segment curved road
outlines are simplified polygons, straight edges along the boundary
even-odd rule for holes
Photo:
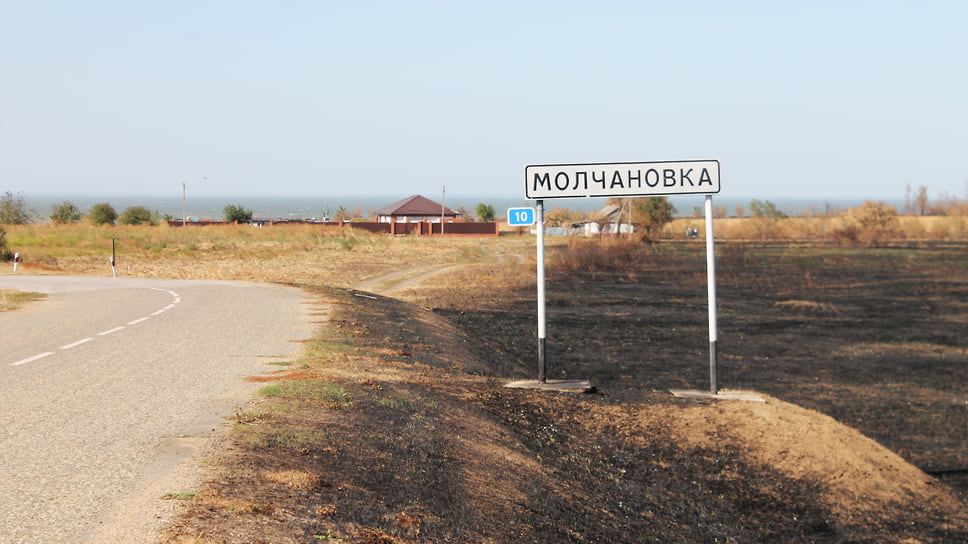
[[[134,490],[178,437],[205,435],[254,389],[241,378],[267,371],[266,362],[283,359],[299,350],[294,342],[312,335],[303,291],[270,285],[207,281],[19,276],[0,276],[0,288],[49,293],[47,298],[18,311],[0,313],[0,513],[0,543],[81,542],[91,537],[117,506],[119,500]]]

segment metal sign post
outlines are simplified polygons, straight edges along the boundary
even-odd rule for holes
[[[544,207],[543,200],[537,200],[536,205],[537,253],[537,287],[538,345],[538,382],[542,384],[547,383],[546,361],[546,316],[545,293],[545,259],[544,236]]]
[[[706,195],[705,201],[706,245],[707,269],[708,313],[709,329],[710,384],[710,391],[713,395],[717,395],[719,391],[718,378],[717,341],[718,339],[716,305],[715,255],[714,242],[713,217],[712,195]]]

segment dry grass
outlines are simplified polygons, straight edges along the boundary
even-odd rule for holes
[[[43,298],[45,295],[39,293],[25,292],[21,292],[13,290],[8,290],[0,289],[0,312],[17,310],[32,301]]]
[[[790,217],[781,219],[765,218],[715,218],[714,228],[717,240],[753,240],[757,241],[788,240],[823,242],[841,242],[841,233],[856,229],[858,234],[853,242],[859,245],[870,245],[871,230],[859,227],[855,218],[849,213],[837,216]],[[968,241],[968,216],[898,216],[889,232],[878,232],[879,241],[886,242],[911,241]],[[683,239],[686,227],[697,228],[700,233],[700,239],[704,239],[705,225],[703,219],[681,218],[673,221],[663,229],[662,239]]]
[[[300,470],[291,470],[268,470],[262,473],[262,478],[267,481],[284,485],[293,489],[314,489],[320,485],[320,477],[316,474]]]
[[[225,225],[198,227],[136,226],[92,227],[88,225],[43,225],[11,226],[8,233],[9,244],[23,256],[22,273],[57,273],[87,275],[106,275],[111,273],[109,262],[113,237],[119,275],[125,276],[259,281],[265,282],[322,284],[347,288],[391,271],[419,265],[465,264],[499,259],[507,252],[518,253],[528,237],[503,239],[392,237],[346,228],[296,224],[260,228],[243,225]]]

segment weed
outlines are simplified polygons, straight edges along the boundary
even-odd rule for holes
[[[186,500],[194,498],[198,494],[194,492],[177,492],[175,493],[167,493],[161,497],[161,500]]]

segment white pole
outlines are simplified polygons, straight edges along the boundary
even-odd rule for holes
[[[719,385],[718,378],[717,343],[718,339],[716,305],[715,253],[714,244],[713,213],[712,196],[706,195],[705,202],[706,246],[707,268],[708,303],[710,362],[710,390],[713,395],[718,394]]]
[[[544,219],[543,200],[536,200],[537,257],[537,302],[538,324],[538,383],[546,383],[546,323],[545,300],[545,259],[544,236]]]
[[[13,269],[14,272],[17,272],[18,268],[18,264],[20,260],[19,252],[16,252],[14,256],[14,260]]]

